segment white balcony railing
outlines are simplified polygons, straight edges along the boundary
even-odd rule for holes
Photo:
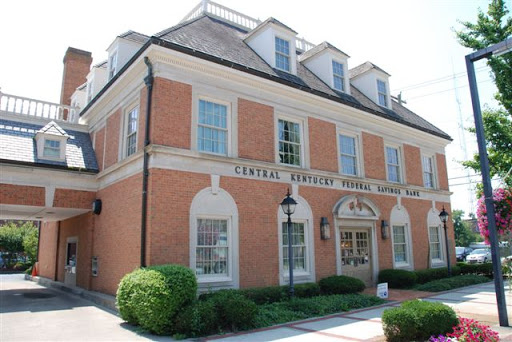
[[[0,92],[0,113],[4,113],[28,117],[61,121],[72,123],[78,123],[79,115],[79,108],[66,105],[59,104],[38,100],[12,95],[7,94]]]

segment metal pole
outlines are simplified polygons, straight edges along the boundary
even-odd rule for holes
[[[447,226],[445,221],[444,223],[444,231],[446,248],[447,264],[448,276],[450,277],[452,276],[450,259],[449,246],[447,234]]]
[[[288,216],[287,226],[288,230],[288,248],[289,270],[289,297],[292,298],[294,297],[294,292],[293,271],[294,265],[293,261],[292,242],[292,227],[291,214],[287,214]]]
[[[478,145],[481,169],[487,215],[488,226],[493,268],[494,280],[500,326],[509,326],[507,310],[504,291],[503,280],[499,255],[497,232],[496,231],[495,213],[491,181],[489,168],[489,164],[484,133],[483,123],[476,79],[475,71],[473,63],[472,55],[466,55],[466,63],[475,121],[475,127]]]

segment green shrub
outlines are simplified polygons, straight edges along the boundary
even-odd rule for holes
[[[305,283],[301,284],[294,285],[294,289],[295,297],[300,298],[307,298],[314,297],[320,295],[321,290],[319,284],[315,283]]]
[[[213,301],[196,301],[188,306],[182,311],[178,313],[175,319],[173,332],[175,333],[184,335],[188,337],[198,337],[213,334],[218,332],[219,321]]]
[[[287,297],[287,291],[288,287],[278,286],[269,286],[271,287],[254,288],[239,290],[242,295],[259,305],[272,303],[281,301]]]
[[[117,291],[117,304],[121,317],[129,323],[140,325],[144,329],[156,334],[169,333],[172,329],[173,319],[177,312],[183,308],[195,298],[197,287],[196,277],[189,268],[179,265],[159,265],[137,270],[124,276]]]
[[[414,271],[417,277],[417,284],[424,284],[431,281],[446,278],[448,277],[448,267],[442,267],[440,268],[434,268]],[[457,266],[452,266],[451,269],[452,276],[460,275],[461,271],[461,268]]]
[[[216,292],[206,300],[213,302],[218,316],[218,322],[222,330],[235,331],[251,328],[254,324],[254,320],[258,310],[258,308],[256,304],[236,290],[221,290]]]
[[[489,282],[489,278],[485,277],[485,276],[469,274],[469,275],[454,276],[449,278],[441,279],[435,281],[429,282],[417,287],[417,290],[423,291],[438,292],[444,291],[456,288],[482,283]]]
[[[361,292],[365,289],[365,284],[359,279],[347,276],[342,275],[338,276],[332,276],[324,278],[319,281],[319,286],[322,294],[345,294]]]
[[[481,275],[489,277],[493,277],[493,268],[492,263],[473,264],[463,263],[456,264],[460,267],[462,275],[471,274]]]
[[[437,280],[429,282],[428,282],[417,287],[417,290],[421,291],[434,292],[438,292],[447,291],[453,288],[449,285],[449,284],[441,282]]]
[[[379,283],[388,283],[388,288],[409,288],[413,287],[416,283],[417,279],[417,275],[413,272],[408,271],[404,270],[390,269],[379,271],[378,280]]]
[[[382,318],[384,331],[387,341],[393,342],[412,341],[423,341],[428,340],[430,336],[445,334],[452,331],[452,327],[458,324],[458,320],[454,311],[448,306],[441,303],[416,300],[403,302],[401,307],[388,309],[383,312]]]

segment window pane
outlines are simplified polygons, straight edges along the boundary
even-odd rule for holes
[[[289,59],[290,59],[289,54],[290,56],[289,49],[289,42],[280,38],[276,37],[275,40],[275,50],[276,64],[276,68],[288,71],[290,70]]]
[[[229,248],[228,241],[227,220],[197,219],[197,235],[196,258],[196,273],[199,275],[207,274],[214,275],[228,275],[228,268]]]
[[[407,262],[407,242],[405,232],[405,226],[393,226],[393,244],[394,256],[395,262]]]
[[[307,267],[306,258],[307,253],[304,227],[304,223],[297,223],[293,222],[291,232],[292,230],[292,254],[294,265],[294,270],[305,271]],[[288,240],[288,236],[287,223],[283,221],[282,226],[282,236],[283,270],[289,270]]]
[[[227,107],[223,105],[203,100],[199,100],[198,130],[197,145],[199,151],[215,153],[226,155],[227,153],[227,141],[228,137],[227,132]]]
[[[278,120],[279,134],[279,154],[281,163],[300,166],[301,164],[301,147],[300,124],[283,120]]]
[[[387,106],[387,96],[386,83],[382,81],[378,80],[377,81],[378,95],[378,99],[379,105],[383,106]]]
[[[43,156],[48,157],[60,157],[60,141],[56,140],[51,140],[45,139],[43,152]]]
[[[388,180],[394,182],[400,182],[400,171],[399,156],[398,149],[391,147],[386,147],[386,158],[387,162]]]

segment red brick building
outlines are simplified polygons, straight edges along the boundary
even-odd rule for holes
[[[184,22],[150,37],[131,31],[117,37],[108,49],[109,60],[91,68],[91,55],[71,47],[65,54],[61,112],[52,121],[13,109],[6,94],[1,94],[0,138],[14,149],[0,153],[2,172],[0,207],[3,218],[19,217],[43,220],[40,243],[39,276],[114,295],[121,277],[139,266],[178,262],[195,270],[201,288],[246,288],[288,283],[288,240],[280,204],[288,189],[298,204],[293,215],[292,245],[295,282],[312,282],[333,274],[348,274],[374,285],[379,270],[393,268],[412,270],[446,266],[446,244],[453,250],[453,228],[445,242],[439,215],[442,208],[451,211],[444,150],[451,137],[403,106],[389,94],[391,76],[370,62],[349,69],[349,56],[327,42],[315,45],[297,37],[297,33],[274,18],[261,22],[223,7],[228,19],[217,10],[223,6],[207,1],[198,6]],[[70,98],[70,87],[76,90]]]

